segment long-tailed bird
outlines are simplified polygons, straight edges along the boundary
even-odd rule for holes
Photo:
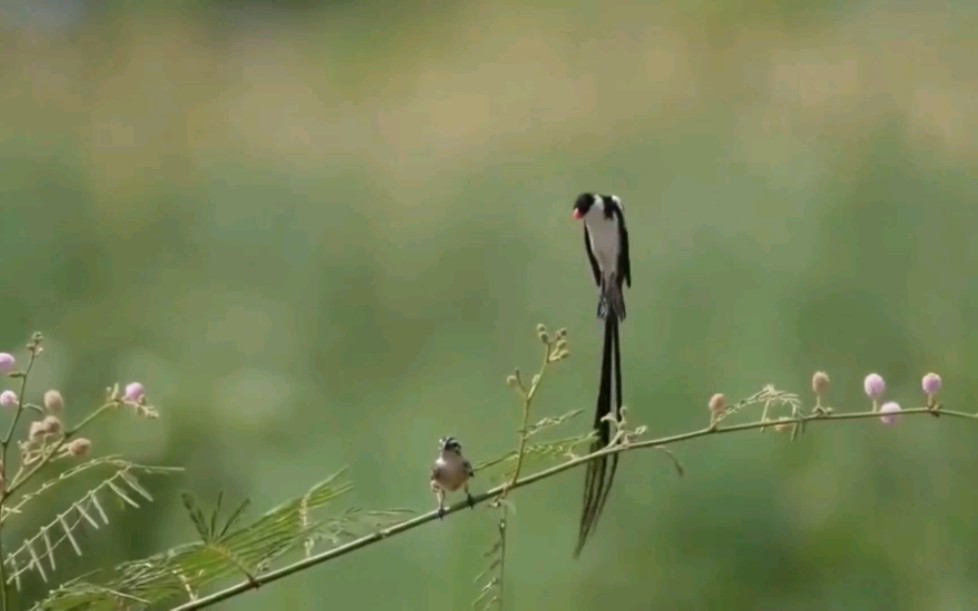
[[[455,492],[460,488],[464,488],[469,506],[474,508],[474,501],[469,491],[468,481],[475,476],[472,465],[462,454],[461,444],[453,437],[449,436],[439,439],[439,452],[431,471],[430,482],[431,489],[435,493],[438,504],[438,512],[439,518],[443,518],[445,511],[445,497],[448,492]]]
[[[617,196],[583,192],[576,200],[572,214],[575,219],[583,220],[585,248],[595,281],[599,289],[597,316],[605,321],[604,340],[600,379],[594,423],[598,436],[589,449],[594,452],[607,446],[611,440],[611,424],[608,420],[609,415],[617,420],[622,402],[622,385],[620,365],[619,324],[627,316],[622,288],[623,284],[631,285],[628,234],[624,216],[624,206]],[[577,543],[574,552],[575,557],[581,553],[589,535],[596,525],[608,497],[618,465],[618,453],[589,462],[587,467],[582,512]]]
[[[576,200],[572,214],[575,219],[583,219],[585,248],[596,283],[599,287],[600,295],[598,310],[598,317],[606,320],[609,306],[619,321],[625,320],[626,312],[622,289],[623,282],[631,286],[628,234],[624,216],[624,205],[617,196],[592,193],[583,193]]]

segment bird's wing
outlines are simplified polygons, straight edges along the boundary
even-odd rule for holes
[[[618,263],[619,276],[623,278],[629,287],[631,286],[629,246],[628,239],[628,233],[623,213],[621,209],[618,212],[618,222],[620,243]]]
[[[431,470],[430,480],[434,482],[440,481],[442,474],[441,469],[438,465],[434,465]]]
[[[629,287],[631,286],[630,267],[630,258],[629,254],[628,233],[623,223],[620,226],[620,238],[619,267],[621,273]]]
[[[474,470],[471,464],[468,460],[463,460],[463,466],[466,472],[467,477],[471,478],[475,476]]]
[[[584,241],[589,262],[592,269],[596,285],[601,286],[601,274],[599,266],[592,249],[591,240],[586,224],[584,227]]]

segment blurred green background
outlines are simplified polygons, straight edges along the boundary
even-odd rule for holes
[[[144,510],[119,512],[110,531],[82,535],[88,555],[59,573],[58,579],[195,539],[178,491],[252,498],[257,515],[346,464],[357,488],[347,501],[370,508],[432,508],[427,479],[438,436],[455,434],[476,462],[514,447],[519,407],[502,380],[518,364],[527,372],[539,361],[535,323],[569,327],[573,355],[549,377],[535,415],[587,410],[571,427],[586,430],[597,382],[601,332],[579,226],[568,216],[574,197],[584,189],[617,193],[626,203],[632,239],[633,284],[623,336],[625,396],[633,421],[664,435],[703,426],[708,396],[721,390],[734,400],[770,383],[806,394],[814,369],[831,374],[830,405],[863,410],[862,377],[871,370],[887,377],[889,398],[920,404],[919,376],[932,369],[944,375],[946,405],[970,411],[978,383],[966,373],[978,345],[973,325],[978,222],[978,16],[971,1],[728,2],[226,2],[4,2],[0,7],[0,259],[3,271],[0,347],[18,354],[33,329],[49,341],[33,389],[61,388],[74,415],[95,404],[112,381],[142,380],[162,419],[110,418],[93,432],[95,454],[120,451],[138,462],[186,466],[185,475],[146,480],[160,501]],[[868,421],[817,427],[792,445],[784,435],[747,433],[691,442],[675,448],[689,472],[681,480],[658,452],[627,455],[600,526],[580,561],[571,561],[584,470],[573,471],[517,493],[508,562],[508,609],[974,609],[978,604],[974,471],[978,426],[919,418],[890,429]],[[493,513],[480,508],[240,597],[217,608],[466,609],[478,590],[472,582],[494,533]]]

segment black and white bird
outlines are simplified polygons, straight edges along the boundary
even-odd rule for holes
[[[438,504],[438,512],[439,518],[443,518],[445,511],[445,500],[446,494],[464,488],[469,506],[474,508],[474,501],[469,491],[468,484],[469,480],[474,477],[474,471],[470,462],[463,456],[461,445],[454,437],[449,436],[439,439],[439,452],[431,471],[430,482],[431,489],[435,493]]]
[[[619,321],[624,320],[626,313],[622,289],[623,282],[631,286],[628,234],[624,216],[624,205],[617,195],[603,195],[595,193],[582,193],[576,200],[572,214],[575,219],[583,219],[585,247],[595,281],[599,288],[600,294],[598,309],[598,318],[606,319],[609,307]]]
[[[581,193],[575,202],[572,215],[575,219],[583,220],[585,248],[595,281],[599,288],[598,317],[605,322],[603,351],[599,387],[593,426],[598,435],[589,449],[594,452],[608,446],[611,441],[611,424],[608,418],[619,419],[622,402],[622,383],[620,361],[619,324],[627,316],[622,288],[624,283],[631,286],[628,234],[624,216],[624,206],[618,196],[593,193]],[[588,462],[586,473],[582,512],[574,555],[578,556],[596,525],[608,497],[616,473],[619,457],[617,453]]]

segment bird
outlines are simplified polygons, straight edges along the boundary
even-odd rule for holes
[[[475,475],[472,465],[463,455],[461,445],[456,438],[449,436],[440,438],[438,446],[439,451],[431,471],[430,486],[436,497],[438,504],[438,516],[441,520],[446,513],[444,501],[447,493],[456,491],[463,487],[469,507],[474,508],[475,502],[469,491],[468,483]]]
[[[599,288],[598,318],[606,319],[609,309],[621,321],[625,320],[626,312],[622,289],[623,282],[631,288],[631,280],[628,235],[624,214],[624,205],[618,196],[593,193],[581,193],[576,200],[572,213],[574,219],[583,220],[585,248],[595,281]]]
[[[627,317],[622,285],[632,286],[628,234],[624,214],[624,206],[619,196],[594,193],[582,193],[577,197],[572,212],[573,219],[583,220],[585,249],[599,293],[597,317],[604,320],[604,337],[599,387],[593,426],[598,435],[589,448],[592,453],[608,446],[611,441],[611,417],[617,420],[620,415],[622,388],[620,358],[619,324]],[[617,453],[589,461],[586,472],[582,513],[574,556],[579,556],[590,534],[595,527],[609,495],[616,472],[619,458]]]

